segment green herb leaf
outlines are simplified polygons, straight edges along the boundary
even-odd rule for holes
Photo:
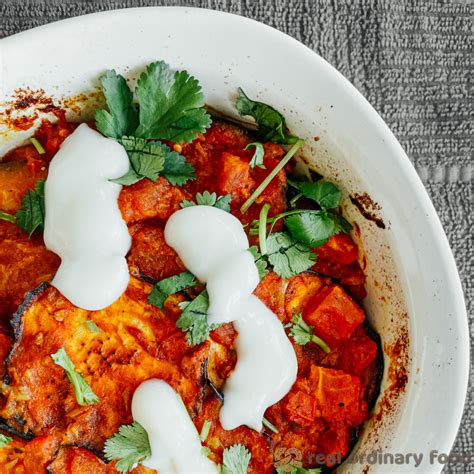
[[[209,299],[207,291],[205,289],[193,300],[189,302],[183,302],[179,304],[180,307],[183,311],[176,323],[177,327],[185,332],[188,344],[192,346],[200,344],[208,338],[210,331],[219,326],[220,325],[215,325],[209,326],[207,319],[207,315],[209,304]]]
[[[35,148],[39,155],[44,155],[46,152],[44,148],[38,140],[34,137],[33,137],[29,139],[31,143]]]
[[[240,444],[236,444],[228,448],[224,449],[223,454],[223,464],[221,468],[221,474],[247,474],[249,465],[251,458],[251,454],[248,449],[244,446]]]
[[[194,275],[189,272],[184,272],[162,280],[155,284],[148,298],[149,303],[162,309],[164,308],[164,303],[169,296],[185,289],[196,285],[196,280]]]
[[[113,138],[120,138],[127,135],[133,135],[138,125],[138,114],[136,108],[132,102],[133,95],[126,81],[121,75],[117,75],[115,70],[108,70],[99,78],[109,111],[103,110],[97,110],[95,114],[96,125],[98,130],[105,136]]]
[[[176,152],[171,152],[166,155],[165,158],[164,168],[162,173],[171,184],[175,186],[181,186],[190,180],[196,179],[195,171],[193,166],[187,162],[184,156],[179,154]]]
[[[45,211],[44,194],[44,188],[45,180],[38,180],[34,190],[28,190],[22,200],[22,207],[16,214],[16,224],[31,236],[36,229],[43,230],[44,228]]]
[[[212,422],[209,420],[205,420],[205,421],[201,430],[201,432],[199,436],[201,441],[203,442],[207,440],[210,430],[212,426]]]
[[[89,405],[99,402],[99,398],[93,391],[84,378],[76,371],[73,363],[65,351],[64,347],[61,347],[56,353],[51,355],[51,357],[55,363],[63,368],[66,372],[66,374],[73,387],[77,402],[82,406]]]
[[[265,259],[260,253],[257,246],[256,245],[249,247],[249,252],[253,255],[259,274],[260,280],[264,280],[263,279],[269,272],[267,268],[267,263]]]
[[[313,334],[314,326],[310,326],[304,321],[301,312],[292,317],[291,321],[290,330],[290,334],[294,339],[297,344],[301,345],[305,345],[309,342],[313,342],[319,346],[325,353],[329,353],[330,349],[328,345],[320,338]]]
[[[92,333],[100,333],[101,331],[100,329],[93,320],[86,320],[84,323],[88,330]]]
[[[263,144],[258,142],[253,142],[255,143],[249,143],[245,148],[245,150],[249,150],[251,146],[252,147],[256,147],[255,148],[254,154],[249,164],[252,169],[256,166],[257,166],[263,169],[267,169],[263,163],[264,155],[264,149]]]
[[[1,433],[0,434],[0,448],[5,448],[9,443],[13,441],[13,439],[12,438]]]
[[[210,126],[211,120],[204,107],[204,98],[199,82],[185,71],[172,72],[169,66],[163,61],[158,61],[147,66],[147,70],[140,75],[135,91],[140,108],[139,114],[140,123],[135,136],[151,139],[165,139],[180,143],[191,141],[195,138],[197,134],[202,133]]]
[[[230,204],[231,198],[230,194],[217,197],[216,192],[210,193],[207,190],[202,193],[196,193],[196,202],[191,201],[187,200],[183,200],[179,205],[183,208],[189,207],[197,205],[203,205],[212,206],[223,210],[230,213]]]
[[[276,468],[277,474],[321,474],[321,468],[315,468],[307,469],[299,467],[293,467],[295,466],[291,464],[283,466]]]
[[[316,181],[318,182],[302,181],[291,181],[291,185],[299,189],[303,196],[317,202],[322,209],[330,209],[335,208],[339,205],[341,197],[341,192],[335,184],[331,182],[323,180]]]
[[[288,133],[285,120],[281,113],[272,107],[266,104],[252,100],[239,87],[239,96],[236,102],[236,106],[237,110],[241,116],[249,116],[253,117],[258,127],[258,136],[264,141],[269,141],[281,144],[293,144],[297,142],[299,138]]]
[[[17,220],[16,216],[5,212],[0,210],[0,220],[2,220],[15,224]]]
[[[283,278],[288,278],[294,276],[307,270],[314,265],[315,256],[306,245],[296,241],[289,235],[283,232],[270,234],[267,239],[268,260],[273,266],[275,272]]]
[[[294,239],[311,247],[317,247],[325,243],[332,236],[342,231],[347,232],[353,227],[342,217],[336,214],[325,211],[305,211],[307,212],[296,213],[285,218],[285,223]]]
[[[140,463],[149,458],[152,453],[147,432],[137,421],[130,425],[122,425],[117,432],[105,442],[104,453],[107,460],[112,461],[118,461],[115,466],[120,473],[124,474],[132,470],[136,464]]]

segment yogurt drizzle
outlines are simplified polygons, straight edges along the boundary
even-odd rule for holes
[[[121,216],[117,201],[122,186],[108,181],[126,174],[129,168],[129,160],[123,147],[113,140],[105,137],[90,128],[85,124],[81,124],[65,141],[51,162],[45,186],[45,222],[44,239],[46,247],[61,256],[61,264],[52,282],[55,287],[76,306],[89,310],[100,310],[112,304],[125,290],[129,281],[129,273],[125,256],[131,246],[131,239],[126,225]]]
[[[236,341],[237,365],[224,386],[224,405],[220,413],[220,420],[224,429],[230,430],[244,424],[257,431],[262,430],[262,419],[266,409],[283,398],[288,393],[296,379],[297,371],[296,355],[280,321],[252,292],[259,283],[258,270],[248,249],[249,243],[240,221],[228,212],[209,206],[193,206],[178,211],[171,216],[165,227],[165,240],[178,254],[185,265],[198,279],[207,284],[210,302],[208,316],[208,323],[221,323],[233,321],[239,334]]]

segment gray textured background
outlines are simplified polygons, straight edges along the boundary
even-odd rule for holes
[[[278,1],[222,0],[154,1],[138,0],[0,0],[0,37],[64,18],[104,10],[135,6],[166,5],[198,6],[227,11],[259,20],[291,35],[319,53],[347,77],[370,101],[392,129],[417,169],[438,211],[454,252],[463,283],[470,317],[471,336],[474,340],[474,284],[473,237],[474,213],[472,200],[474,168],[472,157],[472,100],[470,78],[472,74],[472,5],[469,0],[448,2],[429,0],[412,1],[328,0],[282,0]],[[471,383],[464,419],[453,451],[474,453],[473,387]],[[474,462],[470,465],[447,465],[445,472],[474,472]],[[474,376],[471,364],[471,381]]]

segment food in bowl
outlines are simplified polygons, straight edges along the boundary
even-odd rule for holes
[[[108,109],[97,109],[94,123],[70,123],[59,110],[55,122],[43,121],[29,144],[8,152],[0,165],[0,218],[2,279],[0,286],[3,331],[1,340],[5,365],[1,417],[5,422],[0,459],[12,472],[39,468],[53,472],[145,472],[149,470],[185,472],[315,472],[334,469],[348,454],[378,394],[382,359],[377,336],[369,327],[360,304],[365,295],[364,274],[358,262],[358,248],[350,236],[351,225],[338,211],[341,193],[337,186],[296,163],[294,158],[303,141],[288,131],[282,113],[239,92],[236,107],[240,115],[254,119],[245,126],[210,116],[197,80],[184,71],[174,72],[162,60],[149,65],[138,80],[134,95],[123,77],[110,70],[100,78]]]

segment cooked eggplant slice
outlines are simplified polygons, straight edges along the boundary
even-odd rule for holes
[[[91,312],[76,308],[53,287],[44,284],[31,292],[14,317],[16,341],[7,361],[7,372],[11,383],[4,386],[5,404],[0,413],[8,425],[24,433],[30,432],[37,436],[48,433],[52,429],[61,434],[61,444],[73,444],[97,450],[102,449],[104,441],[116,432],[119,426],[131,422],[130,404],[134,390],[142,381],[156,377],[166,381],[179,393],[192,413],[204,386],[202,372],[187,369],[191,360],[188,356],[194,349],[186,345],[184,334],[175,327],[175,315],[168,315],[148,303],[147,298],[152,286],[132,277],[126,292],[112,305],[101,311]],[[72,386],[62,368],[55,364],[51,357],[62,345],[77,369],[100,399],[98,403],[81,407],[77,402]],[[86,323],[90,319],[101,331],[91,331]],[[25,420],[24,424],[18,423],[18,419]]]

